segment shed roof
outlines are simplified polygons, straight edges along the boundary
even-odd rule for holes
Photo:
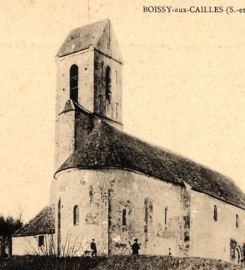
[[[181,156],[175,154],[167,150],[156,147],[127,134],[115,128],[104,121],[102,119],[89,135],[85,143],[80,146],[64,163],[57,172],[71,168],[92,169],[111,168],[126,169],[140,172],[167,182],[184,186],[185,183],[189,184],[194,190],[204,193],[234,205],[245,209],[245,194],[236,185],[231,179]]]
[[[55,213],[54,205],[50,205],[50,206],[45,207],[40,213],[26,224],[13,234],[13,237],[31,236],[35,235],[46,234],[53,234],[55,231],[55,223],[54,219],[55,216],[54,211]]]

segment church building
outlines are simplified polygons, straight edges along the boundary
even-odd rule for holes
[[[196,163],[164,149],[156,147],[123,132],[122,111],[122,86],[123,60],[110,20],[102,20],[71,31],[56,55],[57,72],[56,111],[55,172],[50,191],[50,205],[46,207],[31,221],[13,235],[13,255],[36,254],[56,254],[60,256],[81,256],[89,250],[91,241],[95,239],[99,256],[119,255],[132,253],[131,247],[136,237],[140,246],[139,254],[156,255],[169,255],[181,257],[201,257],[219,259],[237,264],[243,259],[245,250],[245,195],[231,179]]]

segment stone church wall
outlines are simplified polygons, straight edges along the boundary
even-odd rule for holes
[[[193,191],[191,191],[191,238],[192,248],[190,256],[202,257],[220,259],[236,263],[243,258],[243,253],[245,242],[245,214],[244,210],[226,203],[204,194]],[[217,221],[215,221],[214,214],[214,207],[217,206]]]
[[[188,210],[186,210],[186,200],[187,200],[185,188],[161,181],[139,174],[132,172],[110,169],[112,170],[78,170],[64,171],[58,174],[57,179],[58,193],[57,199],[61,199],[61,222],[60,226],[61,242],[61,254],[75,255],[79,255],[83,254],[85,250],[90,250],[90,242],[94,238],[96,242],[99,255],[118,254],[131,254],[131,249],[129,243],[133,244],[133,240],[137,237],[141,246],[140,254],[169,255],[169,247],[173,256],[187,256],[189,247],[186,248],[185,236],[186,226],[186,216],[188,216]],[[74,225],[74,207],[79,206],[79,220],[78,224]],[[56,233],[58,231],[57,224],[56,225]]]
[[[56,146],[55,165],[55,169],[57,170],[64,162],[71,155],[75,149],[75,113],[74,111],[70,111],[65,113],[59,115],[59,116],[56,123],[56,127],[59,131],[56,135],[56,143],[55,148]]]

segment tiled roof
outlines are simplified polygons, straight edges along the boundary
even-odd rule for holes
[[[54,213],[55,212],[54,205],[53,205],[45,207],[34,219],[33,219],[13,234],[13,237],[29,236],[33,235],[48,234],[52,234],[55,232],[55,228]]]
[[[89,48],[91,46],[95,46],[99,35],[104,28],[108,21],[107,19],[105,20],[99,21],[94,23],[83,26],[84,27],[77,28],[71,31],[60,48],[57,54],[57,57],[60,57],[73,53]]]
[[[79,144],[80,148],[75,151],[64,163],[57,172],[71,168],[92,169],[111,168],[126,169],[139,172],[159,179],[171,183],[184,186],[184,182],[188,184],[195,190],[212,196],[239,207],[245,208],[245,194],[235,184],[231,179],[196,163],[166,150],[153,146],[123,132],[115,128],[101,120],[88,136],[85,143]]]

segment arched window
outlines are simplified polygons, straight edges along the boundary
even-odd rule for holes
[[[127,219],[126,215],[127,213],[126,209],[123,209],[122,216],[122,225],[127,225]]]
[[[106,91],[105,95],[106,97],[106,101],[107,99],[110,104],[111,100],[111,70],[109,66],[106,69]]]
[[[237,213],[236,218],[236,228],[240,227],[239,226],[239,215]]]
[[[78,102],[78,66],[76,65],[72,65],[70,69],[70,99],[71,99],[76,102]]]
[[[73,224],[75,225],[79,225],[79,208],[76,204],[76,206],[74,206],[73,215]]]
[[[217,207],[218,206],[214,205],[214,221],[217,221],[218,217],[218,212]]]

